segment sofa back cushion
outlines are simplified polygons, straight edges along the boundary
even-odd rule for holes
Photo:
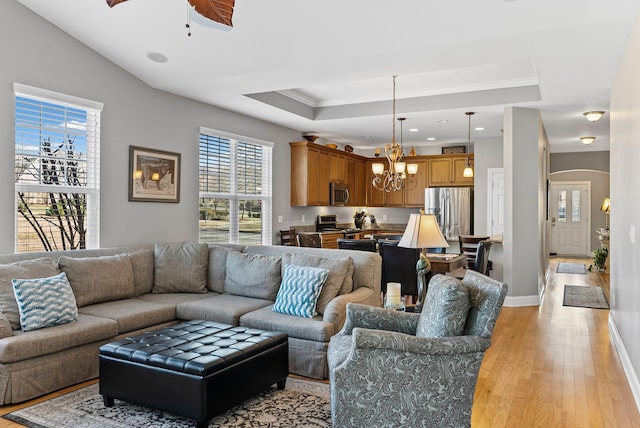
[[[281,270],[282,262],[280,257],[263,256],[256,254],[248,254],[231,251],[227,254],[224,292],[231,294],[275,301],[281,281]]]
[[[301,253],[293,253],[291,256],[291,264],[297,266],[307,266],[321,268],[328,270],[328,276],[322,287],[321,291],[316,304],[316,312],[322,315],[330,301],[338,295],[349,273],[353,274],[353,261],[350,257],[340,258],[327,258]],[[352,285],[352,278],[350,282]]]
[[[12,279],[29,279],[49,277],[61,273],[56,262],[49,258],[40,258],[36,259],[20,261],[18,262],[0,265],[0,310],[11,326],[13,330],[21,330],[19,309],[15,297],[12,284]]]
[[[210,246],[209,249],[208,268],[207,273],[207,286],[208,290],[224,294],[225,276],[227,257],[228,253],[236,250],[221,246]]]
[[[119,255],[82,258],[60,257],[58,262],[62,270],[66,275],[73,290],[78,307],[104,302],[134,297],[135,291],[134,273],[130,257],[124,253]]]
[[[155,267],[154,262],[154,251],[148,248],[125,253],[130,258],[133,270],[135,289],[135,296],[151,293],[154,285],[154,271]]]
[[[416,333],[417,337],[449,337],[462,335],[465,327],[470,305],[469,293],[467,287],[457,278],[439,274],[433,276],[429,283],[426,297],[422,312],[419,319]]]
[[[174,293],[178,292],[199,293],[207,293],[207,270],[209,255],[209,248],[207,243],[182,243],[160,244],[155,245],[155,268],[153,293]]]

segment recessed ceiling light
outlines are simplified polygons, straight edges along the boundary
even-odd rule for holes
[[[438,120],[437,123],[448,123],[448,120],[444,119],[442,120]]]
[[[412,128],[408,130],[411,132],[417,132],[420,130],[417,128]]]
[[[474,129],[478,131],[481,131],[486,129],[483,127],[475,127]]]
[[[147,56],[151,61],[159,63],[166,63],[169,59],[164,55],[158,52],[151,52],[147,54]]]
[[[437,139],[434,137],[429,137],[428,136],[427,141],[434,141]]]

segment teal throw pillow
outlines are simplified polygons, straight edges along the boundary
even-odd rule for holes
[[[12,284],[19,311],[21,328],[25,332],[72,322],[78,318],[78,311],[74,294],[65,273],[62,273],[51,277],[34,279],[12,279]]]
[[[284,276],[273,307],[274,312],[302,317],[311,318],[317,314],[316,309],[316,304],[324,283],[327,279],[329,273],[328,269],[306,266],[286,265],[284,272]]]

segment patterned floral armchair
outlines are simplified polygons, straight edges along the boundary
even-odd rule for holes
[[[474,271],[468,271],[462,281],[452,277],[435,275],[430,282],[423,312],[419,314],[400,312],[364,305],[347,304],[347,320],[342,330],[331,339],[328,351],[331,403],[333,427],[470,427],[472,403],[479,370],[485,351],[490,345],[490,339],[507,291],[507,285]]]

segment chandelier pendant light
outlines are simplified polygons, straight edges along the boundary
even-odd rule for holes
[[[418,168],[418,164],[406,164],[403,159],[403,149],[402,144],[397,143],[395,134],[396,126],[396,74],[393,77],[393,102],[392,106],[393,110],[392,125],[392,139],[390,144],[385,144],[384,151],[388,164],[388,168],[386,171],[384,163],[372,163],[372,170],[374,177],[371,184],[378,190],[389,192],[396,191],[401,191],[405,188],[408,174],[410,180],[417,172]]]
[[[474,177],[474,171],[470,163],[470,140],[471,120],[471,116],[476,112],[464,112],[468,117],[468,132],[467,155],[466,164],[463,173],[463,177],[469,178]]]

